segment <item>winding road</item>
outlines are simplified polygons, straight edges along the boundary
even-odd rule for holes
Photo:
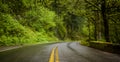
[[[80,45],[78,42],[65,42],[67,43],[62,43],[46,44],[42,44],[30,46],[27,46],[11,50],[0,52],[0,62],[120,62],[120,57],[119,55],[106,52],[102,51],[92,48]]]

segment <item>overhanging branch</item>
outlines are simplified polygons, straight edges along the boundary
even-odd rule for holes
[[[90,2],[86,0],[84,0],[85,2],[91,5],[99,10],[101,10],[99,7]]]

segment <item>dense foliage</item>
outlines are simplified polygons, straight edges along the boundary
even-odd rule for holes
[[[55,12],[51,11],[48,9],[42,6],[37,5],[37,7],[34,2],[36,1],[32,0],[34,1],[20,0],[14,1],[16,0],[12,0],[4,1],[4,0],[0,2],[1,9],[0,14],[0,45],[15,45],[31,43],[42,42],[54,41],[52,40],[56,41],[57,39],[54,35],[54,33],[55,35],[54,30],[56,26],[56,22],[55,19],[57,15],[56,16]]]
[[[86,39],[87,41],[96,40],[96,41],[99,40],[116,43],[120,43],[120,37],[119,39],[120,33],[120,27],[119,29],[120,23],[120,17],[119,19],[120,13],[120,1],[118,0],[29,0],[0,0],[0,45],[17,45],[30,43],[43,42],[48,42],[60,40],[77,40]]]

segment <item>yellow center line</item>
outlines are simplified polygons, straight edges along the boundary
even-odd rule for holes
[[[49,62],[54,62],[54,58],[55,48],[53,48],[49,59]]]
[[[57,46],[55,50],[56,54],[56,62],[59,62],[59,56],[58,52],[58,48]]]
[[[59,62],[59,58],[58,51],[58,47],[54,47],[56,48],[53,48],[49,59],[49,62]]]

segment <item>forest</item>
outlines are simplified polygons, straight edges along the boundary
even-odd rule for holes
[[[0,46],[19,45],[29,44],[36,43],[59,42],[57,41],[78,41],[82,40],[90,42],[90,41],[107,42],[113,43],[120,44],[120,0],[0,0]]]

